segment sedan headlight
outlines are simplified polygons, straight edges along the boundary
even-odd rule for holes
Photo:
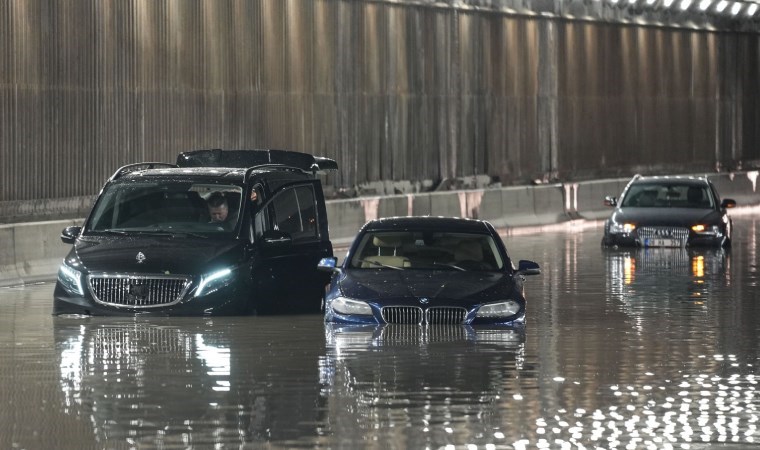
[[[502,302],[486,304],[480,307],[475,317],[484,318],[499,318],[512,316],[518,313],[520,309],[520,304],[513,300],[507,300]]]
[[[201,281],[195,294],[196,297],[213,293],[225,287],[231,283],[233,279],[233,273],[231,269],[225,268],[202,277]]]
[[[82,277],[81,272],[63,263],[60,267],[58,273],[58,281],[67,292],[74,295],[84,296],[84,292],[81,281]]]
[[[332,309],[337,313],[345,315],[372,315],[372,309],[366,302],[342,297],[336,297],[330,304]]]
[[[609,227],[609,232],[615,234],[622,234],[620,233],[628,234],[632,232],[636,227],[636,225],[632,223],[620,223],[612,221]]]

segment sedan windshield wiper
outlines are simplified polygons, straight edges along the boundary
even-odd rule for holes
[[[381,267],[386,268],[398,270],[404,270],[403,268],[395,266],[389,265],[384,264],[373,260],[358,259],[357,261],[364,263],[370,264]]]
[[[461,271],[466,271],[467,269],[460,267],[454,264],[445,263],[433,262],[433,265],[438,266],[442,266],[452,268]]]

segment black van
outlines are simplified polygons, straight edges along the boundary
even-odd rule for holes
[[[329,275],[317,270],[319,259],[333,256],[323,192],[317,172],[338,169],[335,161],[302,153],[279,150],[198,150],[179,154],[176,164],[145,162],[122,167],[107,181],[82,227],[69,227],[63,230],[61,240],[74,245],[60,267],[54,294],[53,314],[116,315],[226,315],[276,313],[306,313],[319,312]]]

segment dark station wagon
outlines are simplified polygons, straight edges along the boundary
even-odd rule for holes
[[[726,210],[735,207],[736,203],[733,199],[727,198],[721,200],[713,184],[706,177],[678,176],[643,176],[637,175],[627,185],[619,199],[609,196],[605,198],[605,204],[615,208],[605,223],[602,245],[606,247],[692,247],[701,246],[730,247],[732,236],[732,221]]]
[[[128,165],[121,168],[107,181],[82,227],[67,227],[60,238],[73,246],[60,267],[54,294],[54,314],[114,315],[230,315],[264,313],[298,313],[319,312],[329,276],[316,270],[317,262],[334,254],[328,232],[325,202],[318,172],[338,169],[333,160],[296,152],[277,150],[199,150],[179,154],[175,164],[149,162]]]

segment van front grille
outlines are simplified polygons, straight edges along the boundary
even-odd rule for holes
[[[88,278],[89,289],[94,299],[99,303],[110,306],[134,308],[150,308],[170,306],[179,302],[184,296],[191,284],[191,278],[184,276],[162,275],[102,274],[91,274]]]

